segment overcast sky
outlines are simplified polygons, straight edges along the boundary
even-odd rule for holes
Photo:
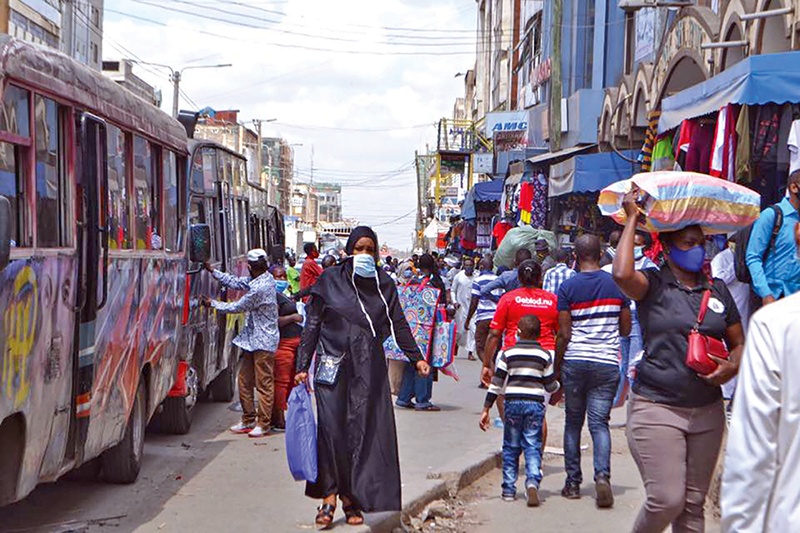
[[[277,118],[277,122],[264,125],[264,136],[282,136],[295,146],[296,179],[308,180],[313,145],[315,181],[335,181],[343,184],[343,214],[375,227],[381,240],[403,250],[411,247],[416,205],[416,181],[413,165],[414,151],[436,146],[436,120],[451,115],[455,97],[463,96],[463,77],[455,77],[472,67],[474,61],[476,6],[475,0],[276,0],[215,1],[211,0],[105,0],[104,59],[132,58],[177,67],[232,63],[232,68],[187,70],[183,73],[181,109],[239,109],[241,121]],[[142,64],[135,72],[164,93],[163,109],[172,110],[172,87],[167,70]]]

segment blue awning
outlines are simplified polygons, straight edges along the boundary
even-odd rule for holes
[[[697,117],[715,112],[727,104],[763,105],[769,103],[800,103],[800,51],[750,56],[710,79],[664,99],[661,106],[662,112],[658,127],[659,133],[663,133],[680,125],[683,120]]]
[[[473,186],[474,200],[476,203],[485,202],[500,202],[503,190],[504,179],[494,179],[494,180],[478,183]]]
[[[629,178],[639,170],[639,165],[625,160],[614,152],[601,153],[576,156],[561,163],[550,167],[548,196],[553,197],[574,193],[586,193],[599,191],[612,183]],[[638,154],[636,150],[621,152],[630,159],[635,159]]]

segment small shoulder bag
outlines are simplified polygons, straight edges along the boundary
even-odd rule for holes
[[[314,380],[316,384],[331,386],[335,386],[345,355],[335,356],[324,352],[320,343],[317,352],[318,363]]]
[[[699,329],[703,322],[707,311],[709,301],[711,297],[712,291],[708,288],[703,295],[699,313],[695,324],[688,336],[688,346],[685,363],[690,368],[699,374],[704,375],[712,373],[719,365],[708,356],[710,355],[722,359],[729,359],[729,351],[723,341],[700,333]]]

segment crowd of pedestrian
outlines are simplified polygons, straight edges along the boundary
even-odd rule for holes
[[[653,237],[638,230],[639,211],[631,194],[623,201],[628,223],[604,246],[596,235],[577,237],[573,249],[551,248],[546,239],[515,251],[513,269],[496,268],[492,256],[416,254],[406,259],[378,257],[378,237],[368,228],[357,228],[349,238],[343,257],[321,256],[315,245],[306,245],[302,269],[290,255],[285,264],[269,265],[266,252],[252,249],[247,255],[250,277],[236,277],[205,265],[219,283],[243,295],[232,302],[201,300],[221,313],[246,313],[244,326],[233,343],[242,351],[238,385],[243,418],[230,431],[259,438],[284,429],[287,398],[293,384],[313,381],[317,399],[319,479],[307,486],[306,495],[323,500],[316,519],[318,526],[329,527],[339,498],[349,524],[362,524],[364,512],[400,509],[400,483],[391,395],[383,344],[391,336],[407,358],[394,405],[419,411],[440,411],[432,400],[437,371],[429,367],[405,318],[397,287],[432,287],[439,293],[437,320],[456,320],[458,345],[467,358],[481,360],[480,387],[487,389],[479,426],[503,428],[503,500],[515,500],[520,454],[526,459],[525,489],[528,505],[538,506],[542,455],[547,438],[546,407],[562,403],[565,410],[563,498],[580,499],[584,479],[581,464],[581,432],[587,420],[592,442],[594,496],[599,509],[614,506],[609,418],[613,407],[627,404],[626,437],[647,495],[632,531],[703,531],[705,502],[727,426],[724,398],[731,413],[722,496],[723,528],[727,531],[789,531],[800,517],[793,465],[800,455],[794,411],[800,400],[794,381],[800,370],[800,219],[800,171],[790,176],[787,198],[765,211],[753,227],[714,245],[723,249],[711,257],[709,240],[697,225]]]

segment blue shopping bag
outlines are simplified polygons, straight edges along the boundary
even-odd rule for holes
[[[285,439],[287,459],[290,471],[296,481],[305,480],[314,483],[317,479],[317,430],[309,392],[303,383],[294,387],[290,394],[288,401],[288,408],[286,416],[286,428]]]

